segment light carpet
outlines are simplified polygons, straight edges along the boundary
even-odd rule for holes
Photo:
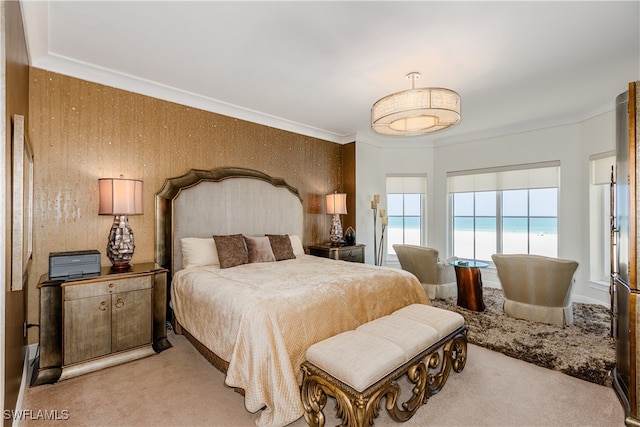
[[[615,365],[615,340],[610,336],[610,313],[606,307],[594,304],[573,303],[574,325],[562,327],[512,318],[504,314],[503,307],[504,297],[501,289],[484,287],[483,294],[486,307],[485,312],[476,312],[457,306],[455,297],[442,300],[432,300],[433,305],[457,312],[464,316],[469,329],[469,342],[543,367],[559,371],[584,380],[608,386],[612,383],[611,371]]]
[[[174,347],[157,355],[57,383],[26,389],[22,409],[31,411],[46,410],[68,411],[69,419],[56,421],[36,420],[22,421],[19,426],[37,427],[54,426],[211,426],[228,427],[253,426],[258,415],[246,411],[242,396],[224,385],[224,376],[207,362],[183,337],[170,332],[167,336]],[[624,427],[624,411],[612,388],[594,384],[500,354],[475,345],[469,345],[467,365],[462,373],[452,372],[442,391],[420,408],[412,419],[403,424],[395,424],[382,409],[375,426],[493,426],[498,427],[539,426]],[[340,424],[335,418],[334,403],[330,399],[325,410],[328,427]],[[307,424],[302,417],[293,423],[291,427],[302,427]]]

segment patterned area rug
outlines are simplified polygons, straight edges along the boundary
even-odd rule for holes
[[[456,298],[431,301],[434,306],[457,312],[463,315],[469,328],[469,342],[539,366],[559,371],[584,380],[607,386],[611,385],[612,380],[610,373],[615,364],[615,341],[610,336],[610,317],[609,310],[603,306],[591,304],[574,303],[574,325],[561,327],[507,317],[503,311],[503,295],[501,289],[489,288],[484,287],[483,292],[486,312],[475,312],[456,306]]]

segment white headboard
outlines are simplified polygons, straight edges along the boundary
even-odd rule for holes
[[[299,235],[302,239],[303,227],[303,211],[302,204],[298,191],[281,179],[271,177],[255,170],[235,168],[224,168],[209,171],[193,170],[182,176],[166,180],[164,186],[156,195],[156,262],[174,273],[182,268],[182,256],[180,239],[184,237],[210,237],[214,235],[239,234],[250,235],[279,234]]]

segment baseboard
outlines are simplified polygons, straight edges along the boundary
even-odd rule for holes
[[[20,389],[19,392],[16,403],[16,411],[19,411],[23,409],[23,400],[25,391],[29,384],[33,367],[33,360],[35,359],[38,347],[38,344],[31,344],[26,347],[26,351],[24,359],[23,369]],[[13,417],[12,427],[20,427],[21,417]]]
[[[590,304],[594,304],[604,306],[608,308],[610,308],[610,304],[591,298],[580,295],[574,294],[573,293],[571,297],[573,302]]]
[[[502,289],[501,283],[497,281],[485,280],[483,278],[483,287],[493,288]]]

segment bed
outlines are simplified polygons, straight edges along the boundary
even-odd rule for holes
[[[425,292],[415,276],[400,270],[326,259],[305,254],[302,241],[304,215],[302,201],[297,190],[282,180],[253,170],[234,168],[208,170],[192,170],[185,175],[167,180],[156,196],[156,261],[171,271],[170,302],[176,332],[184,334],[211,363],[226,374],[225,384],[244,393],[246,410],[259,413],[257,425],[287,425],[302,416],[303,409],[300,398],[301,366],[307,348],[312,344],[413,303],[430,303]],[[243,239],[253,262],[237,261],[238,239]]]

